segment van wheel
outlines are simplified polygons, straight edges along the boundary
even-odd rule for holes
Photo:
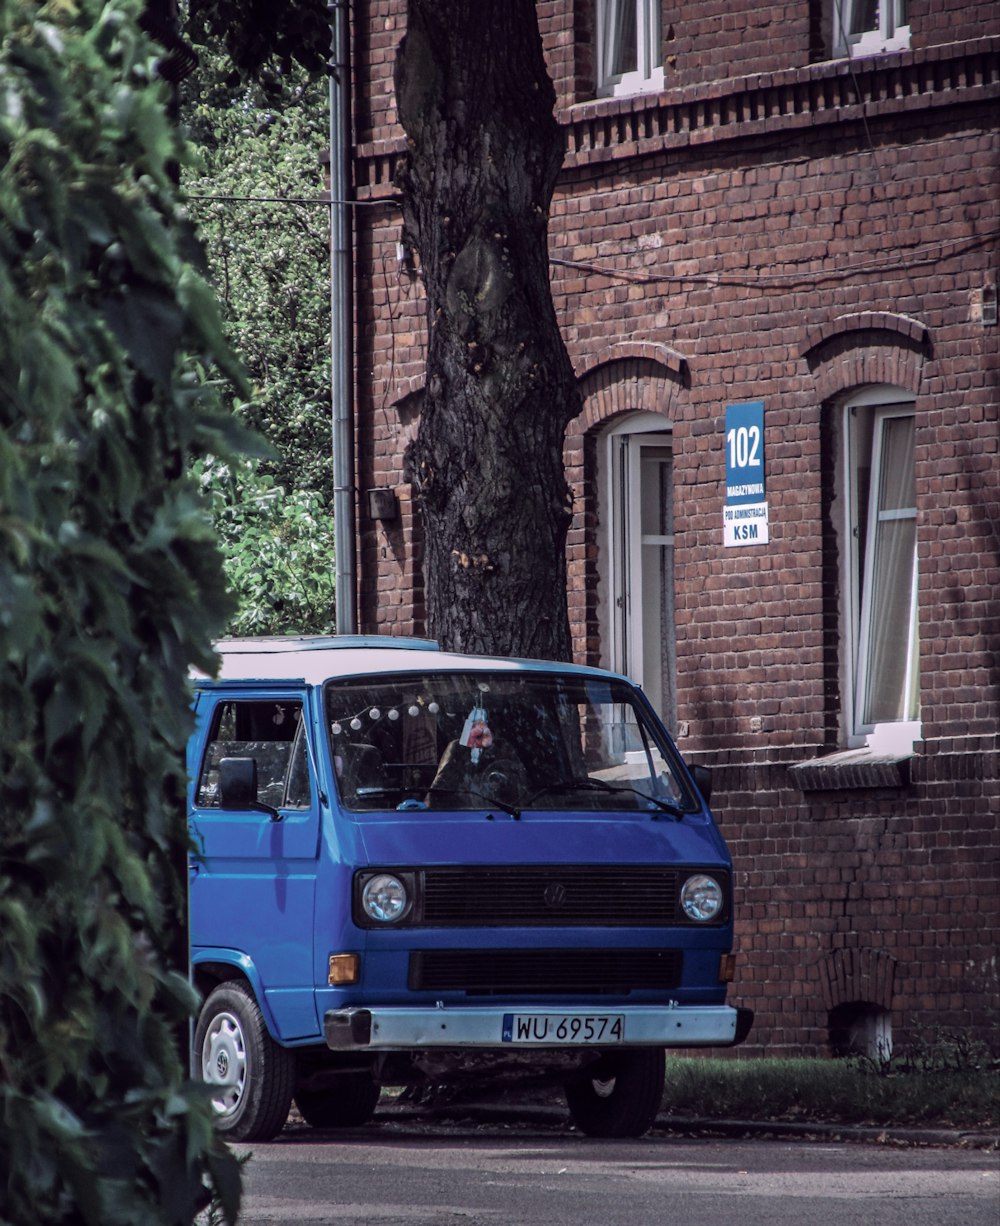
[[[665,1052],[658,1047],[608,1052],[576,1074],[564,1087],[567,1102],[573,1122],[587,1136],[610,1138],[635,1137],[644,1135],[654,1123],[662,1102],[665,1073]]]
[[[239,981],[229,981],[212,990],[201,1010],[195,1036],[198,1076],[211,1088],[216,1130],[230,1140],[262,1141],[271,1139],[281,1131],[289,1113],[295,1076],[295,1058],[291,1052],[277,1044],[268,1033],[261,1011],[249,988]]]
[[[329,1089],[314,1091],[300,1090],[295,1093],[295,1104],[307,1124],[315,1128],[333,1128],[359,1126],[364,1124],[372,1117],[380,1096],[380,1088],[366,1072],[341,1075]]]

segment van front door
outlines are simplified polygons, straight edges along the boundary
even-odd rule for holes
[[[200,950],[229,951],[249,960],[251,977],[256,976],[280,1038],[288,1040],[316,1035],[320,1029],[314,1002],[313,937],[316,864],[319,840],[319,805],[308,752],[308,696],[293,692],[259,692],[243,695],[202,692],[197,710],[200,725],[207,728],[200,762],[191,764],[196,771],[190,827],[195,848],[191,858],[191,944],[195,961]],[[219,790],[219,762],[225,758],[253,759],[256,763],[257,801],[277,812],[277,821],[264,811],[221,808]]]

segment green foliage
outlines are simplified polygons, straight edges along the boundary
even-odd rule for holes
[[[185,1081],[187,1024],[195,1003],[186,979],[184,747],[190,729],[188,667],[212,668],[211,638],[230,612],[219,557],[191,466],[199,455],[227,453],[244,435],[213,402],[190,357],[242,381],[239,365],[225,345],[212,296],[192,260],[197,249],[177,201],[171,169],[187,155],[167,120],[164,88],[155,81],[155,49],[137,29],[138,0],[75,0],[58,3],[0,0],[0,997],[0,1219],[7,1223],[174,1223],[191,1221],[213,1184],[232,1220],[240,1196],[237,1164],[214,1138],[209,1103]]]
[[[269,85],[233,83],[217,45],[199,47],[200,68],[187,86],[182,113],[200,153],[198,165],[186,169],[182,180],[208,256],[211,277],[222,305],[228,335],[255,382],[253,399],[235,407],[242,419],[268,439],[273,451],[261,461],[257,473],[242,467],[235,476],[225,466],[205,472],[226,562],[227,579],[239,602],[239,613],[229,627],[232,633],[328,630],[332,627],[332,479],[330,452],[329,210],[322,200],[322,155],[329,143],[326,86],[311,82],[302,70],[264,73]]]
[[[854,1057],[859,1065],[882,1075],[902,1074],[979,1073],[991,1069],[1000,1070],[1000,1059],[994,1059],[988,1044],[966,1032],[937,1025],[924,1026],[918,1023],[913,1026],[910,1039],[906,1044],[895,1049],[887,1059],[872,1060],[868,1057]],[[1000,1025],[994,1027],[993,1039],[996,1050],[1000,1052]]]
[[[182,115],[199,152],[198,163],[185,169],[181,180],[208,259],[210,276],[222,308],[228,336],[244,362],[255,385],[252,401],[239,407],[243,419],[267,438],[277,453],[262,468],[288,489],[308,488],[328,499],[332,494],[330,470],[330,371],[329,208],[321,198],[324,183],[321,157],[328,144],[326,92],[297,74],[283,83],[282,97],[269,106],[258,85],[232,86],[225,82],[225,61],[212,48],[201,48],[198,74],[187,83]]]
[[[334,628],[333,521],[318,495],[304,489],[288,491],[275,483],[274,478],[247,462],[241,465],[207,464],[201,468],[203,485],[212,502],[213,512],[224,557],[227,582],[240,607],[228,626],[230,634],[332,633]]]

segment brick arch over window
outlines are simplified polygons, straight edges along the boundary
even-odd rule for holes
[[[881,312],[863,312],[836,317],[813,332],[803,356],[816,381],[819,398],[824,401],[832,399],[845,390],[871,384],[893,385],[918,394],[924,366],[931,353],[930,334],[925,325],[907,316]]]
[[[567,431],[567,444],[574,434],[581,436],[620,413],[632,411],[649,411],[671,416],[671,407],[677,392],[689,385],[687,360],[665,344],[641,342],[624,342],[611,346],[606,357],[586,370],[578,379],[585,407]]]
[[[615,417],[635,413],[654,413],[663,416],[665,427],[677,418],[676,405],[689,383],[687,360],[668,346],[653,342],[633,341],[611,345],[603,359],[590,367],[578,378],[583,400],[583,410],[567,429],[564,450],[566,478],[572,492],[574,513],[567,540],[568,589],[569,611],[575,660],[598,665],[601,658],[598,587],[597,542],[599,523],[597,480],[597,436]]]

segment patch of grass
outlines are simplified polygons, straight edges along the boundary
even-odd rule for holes
[[[939,1062],[878,1063],[861,1058],[835,1059],[716,1059],[670,1057],[667,1064],[664,1111],[698,1118],[822,1122],[864,1125],[937,1125],[946,1127],[995,1129],[1000,1126],[1000,1071],[995,1067],[948,1067]]]

